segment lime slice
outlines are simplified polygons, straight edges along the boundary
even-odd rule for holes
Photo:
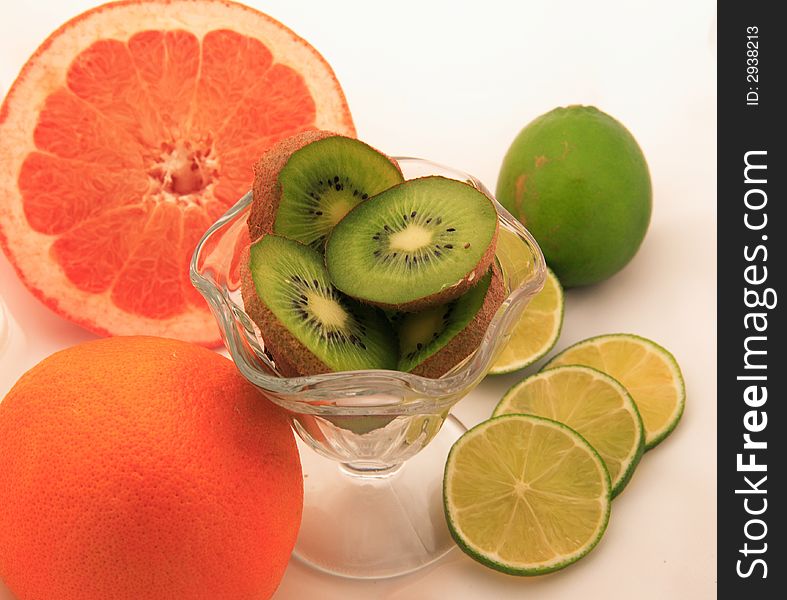
[[[603,459],[610,476],[613,497],[620,493],[628,482],[644,452],[644,430],[641,418],[635,404],[624,387],[614,379],[595,369],[582,366],[563,366],[538,373],[521,381],[509,390],[495,409],[494,416],[525,413],[550,418],[571,427],[586,439]]]
[[[516,575],[539,575],[563,568],[587,554],[598,542],[606,528],[609,516],[611,487],[608,473],[600,456],[578,433],[558,422],[530,415],[504,415],[484,422],[465,433],[452,447],[447,460],[444,479],[444,507],[449,530],[460,548],[473,558],[497,570]]]
[[[637,406],[645,428],[645,449],[650,450],[666,438],[680,420],[685,406],[685,387],[680,369],[673,355],[662,347],[650,340],[630,334],[609,334],[588,339],[573,345],[552,359],[544,368],[548,369],[556,366],[573,364],[589,366],[601,370],[614,378],[627,389]]]
[[[515,327],[507,344],[497,358],[489,372],[491,374],[502,374],[521,369],[535,362],[549,352],[558,340],[563,320],[564,297],[563,290],[557,278],[551,270],[547,269],[547,277],[543,288],[528,304]]]

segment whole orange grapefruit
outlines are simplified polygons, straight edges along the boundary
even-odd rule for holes
[[[23,376],[0,404],[0,576],[19,599],[65,600],[260,599],[269,597],[278,586],[296,539],[302,508],[302,475],[295,442],[284,414],[239,375],[230,360],[194,344],[154,337],[120,337],[88,342],[51,355]]]

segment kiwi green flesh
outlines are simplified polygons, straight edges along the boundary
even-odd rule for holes
[[[449,303],[429,308],[423,311],[412,313],[401,313],[397,321],[397,330],[399,341],[399,355],[398,370],[409,372],[445,347],[463,330],[469,325],[483,305],[492,277],[491,269],[478,283],[457,299]]]
[[[250,247],[249,267],[257,296],[272,316],[303,346],[333,371],[373,369],[395,369],[398,354],[394,334],[385,316],[376,308],[362,305],[340,294],[331,283],[321,255],[315,250],[298,242],[274,235],[266,235]],[[289,363],[298,363],[298,357],[287,356]],[[266,323],[257,323],[264,336]]]
[[[335,287],[354,298],[382,306],[404,306],[438,294],[460,282],[475,270],[481,261],[491,256],[488,250],[497,238],[497,212],[488,197],[468,184],[455,180],[434,176],[410,180],[384,191],[370,200],[357,205],[333,230],[326,246],[326,263]]]
[[[275,218],[273,232],[312,246],[321,250],[326,238],[333,228],[351,209],[364,200],[404,181],[401,172],[392,160],[364,143],[355,139],[339,136],[333,136],[313,142],[294,152],[278,175],[278,180],[281,186],[281,197]]]

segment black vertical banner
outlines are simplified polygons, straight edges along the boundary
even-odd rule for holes
[[[787,105],[783,72],[787,57],[787,31],[777,13],[780,3],[739,1],[719,4],[718,39],[718,367],[718,597],[727,598],[787,599],[787,568],[784,564],[787,473],[787,425],[785,383],[787,376],[784,306],[787,302],[787,289],[783,284],[787,267],[787,219],[783,205],[787,203],[785,153],[787,128],[784,117]]]

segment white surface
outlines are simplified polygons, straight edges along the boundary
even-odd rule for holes
[[[331,2],[249,1],[309,40],[332,64],[348,98],[361,138],[388,153],[421,156],[472,172],[493,189],[502,157],[514,136],[528,121],[555,106],[576,103],[595,104],[625,123],[641,144],[651,169],[655,189],[653,221],[641,251],[624,271],[601,285],[568,293],[564,329],[557,350],[588,336],[609,332],[634,332],[654,339],[673,351],[682,367],[689,397],[682,423],[667,441],[644,457],[629,487],[614,503],[608,533],[593,553],[564,572],[535,579],[518,579],[493,572],[455,551],[436,565],[411,576],[391,580],[358,582],[331,578],[292,562],[276,596],[278,600],[319,597],[323,600],[352,598],[421,599],[510,599],[536,596],[540,599],[701,599],[715,597],[716,446],[715,285],[716,215],[715,3],[711,1],[615,2],[458,2],[401,1],[396,3],[347,1]],[[17,323],[0,365],[0,395],[27,368],[55,350],[92,337],[44,309],[19,283],[4,257],[0,256],[0,291]],[[0,3],[0,93],[8,88],[19,68],[42,40],[63,21],[95,3],[85,0]],[[488,417],[503,391],[522,376],[513,375],[489,380],[456,407],[455,413],[469,425]],[[11,598],[0,583],[0,600]]]

